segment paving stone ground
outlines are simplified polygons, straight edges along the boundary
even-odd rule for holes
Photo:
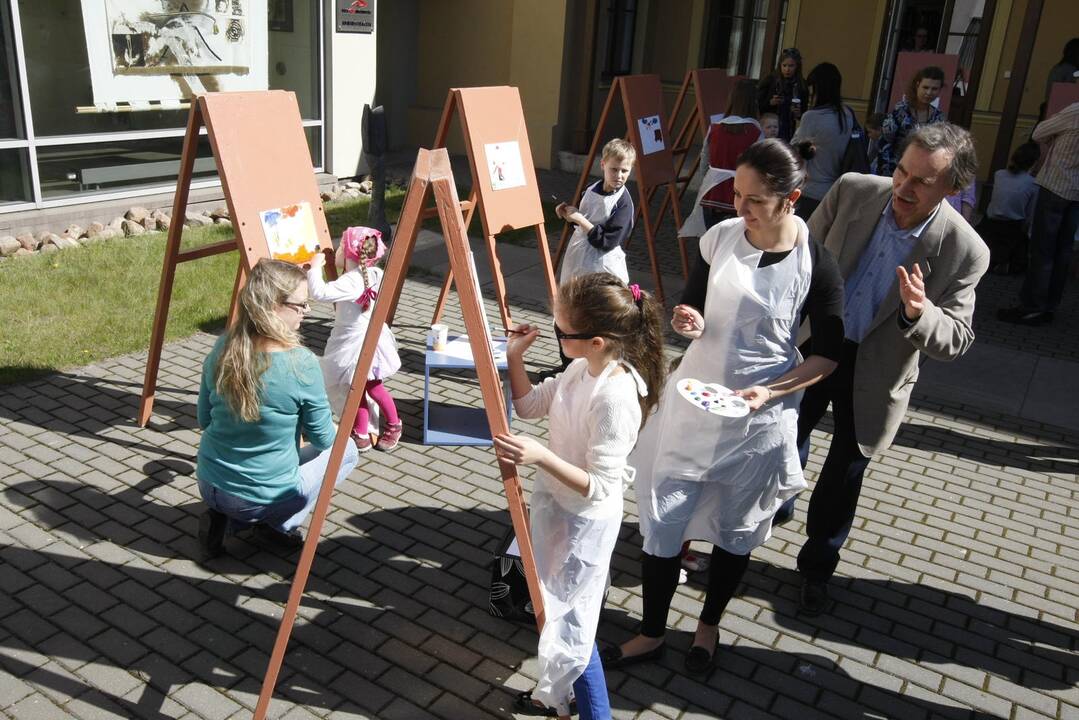
[[[798,615],[795,559],[804,531],[804,499],[793,521],[754,554],[744,585],[723,619],[717,669],[705,680],[686,677],[680,668],[701,601],[701,578],[693,577],[675,596],[667,656],[661,663],[607,674],[615,718],[650,718],[1079,718],[1079,495],[1079,434],[978,409],[960,397],[918,394],[896,443],[867,473],[860,511],[834,585],[835,608],[818,619]],[[198,439],[195,411],[200,365],[215,337],[201,333],[165,348],[153,421],[144,430],[134,424],[146,353],[121,357],[0,390],[0,715],[15,718],[250,718],[287,594],[296,557],[265,550],[242,537],[227,540],[228,556],[204,568],[195,563],[197,518],[202,509],[194,476]],[[405,442],[395,453],[370,452],[336,492],[270,714],[276,718],[509,718],[513,692],[532,687],[535,670],[535,629],[487,614],[489,562],[510,523],[490,449],[420,445],[423,381],[422,340],[437,291],[437,277],[416,275],[406,283],[397,332],[405,367],[389,383],[406,425]],[[636,510],[631,491],[600,631],[600,642],[618,642],[632,634],[641,611]],[[1034,351],[1072,355],[1076,341],[1072,321],[1043,331]],[[441,397],[476,404],[479,389],[465,377],[438,382]],[[547,325],[546,300],[513,296],[514,317]],[[320,308],[303,327],[309,344],[320,353],[330,328],[330,313]],[[558,359],[549,336],[529,358],[535,371]],[[808,474],[812,484],[828,439],[826,425],[816,437]],[[546,424],[514,420],[515,429],[544,437]],[[631,254],[631,271],[647,268],[639,238]],[[979,328],[1011,339],[979,310]],[[679,265],[668,241],[663,265],[675,273]],[[1014,289],[1014,280],[994,279],[999,291],[1001,299]],[[462,327],[452,302],[447,322]]]

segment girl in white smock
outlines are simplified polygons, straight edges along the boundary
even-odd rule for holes
[[[769,538],[772,518],[783,502],[806,487],[797,449],[797,419],[801,391],[833,371],[842,345],[842,287],[837,265],[825,248],[809,240],[807,225],[791,213],[806,177],[804,162],[784,142],[772,139],[750,146],[737,161],[734,196],[739,215],[710,228],[700,240],[700,258],[672,321],[675,331],[693,340],[676,371],[671,374],[655,417],[645,427],[630,461],[637,467],[636,489],[644,554],[642,558],[643,610],[641,633],[620,647],[606,648],[603,659],[608,668],[657,658],[662,652],[668,610],[677,585],[680,549],[686,540],[702,540],[714,545],[707,592],[692,648],[684,661],[688,673],[708,672],[718,638],[718,621],[748,565],[749,553]],[[749,412],[741,417],[716,414],[691,403],[676,389],[687,379],[726,386],[747,403]],[[804,362],[795,341],[808,304],[812,306],[813,352]],[[826,354],[817,354],[817,341],[830,346]],[[822,326],[832,325],[830,336]]]
[[[603,180],[595,182],[584,191],[579,208],[562,203],[555,208],[557,215],[576,226],[568,244],[562,263],[559,281],[564,283],[579,275],[596,272],[609,272],[628,284],[628,272],[623,245],[633,230],[634,205],[625,185],[636,159],[636,152],[632,145],[619,138],[607,143],[603,150],[601,164]]]
[[[325,283],[322,270],[324,259],[322,253],[315,256],[308,274],[310,296],[312,300],[335,303],[335,321],[322,358],[322,365],[327,394],[334,409],[340,415],[348,393],[383,275],[376,263],[385,251],[380,231],[365,227],[350,227],[345,230],[336,256],[336,263],[342,275],[333,282]],[[377,440],[378,450],[392,451],[399,442],[403,429],[394,400],[382,382],[400,370],[401,362],[393,334],[388,326],[383,326],[351,436],[360,453],[368,451],[373,447],[369,430],[370,414],[369,398],[375,402],[381,415],[382,431]]]
[[[512,331],[507,353],[515,409],[522,419],[549,416],[549,446],[523,435],[499,435],[494,442],[500,458],[521,465],[538,465],[531,498],[531,538],[541,587],[546,621],[539,636],[537,688],[518,694],[515,712],[566,717],[578,711],[582,720],[610,718],[610,707],[595,637],[604,598],[610,560],[623,518],[623,492],[634,475],[626,459],[636,440],[641,421],[655,405],[663,374],[661,306],[635,285],[629,287],[609,273],[581,275],[560,287],[554,310],[556,335],[571,363],[564,372],[533,387],[524,369],[523,354],[539,335],[537,327],[522,324]]]

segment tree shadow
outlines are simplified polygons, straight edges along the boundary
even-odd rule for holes
[[[934,425],[930,426],[908,422],[903,422],[894,444],[922,451],[938,452],[985,465],[1013,467],[1040,473],[1079,473],[1079,446],[1064,443],[1050,444],[1039,444],[987,438],[961,432],[951,428]]]

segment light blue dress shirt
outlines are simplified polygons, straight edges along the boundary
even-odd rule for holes
[[[921,235],[939,210],[939,206],[921,223],[909,229],[900,229],[896,224],[890,200],[886,205],[854,272],[845,281],[845,304],[844,323],[846,339],[860,343],[866,335],[882,303],[896,282],[896,267],[905,264],[915,247]]]

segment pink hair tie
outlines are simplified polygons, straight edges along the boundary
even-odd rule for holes
[[[631,293],[635,302],[640,303],[642,295],[640,287],[638,284],[635,283],[628,286]]]

